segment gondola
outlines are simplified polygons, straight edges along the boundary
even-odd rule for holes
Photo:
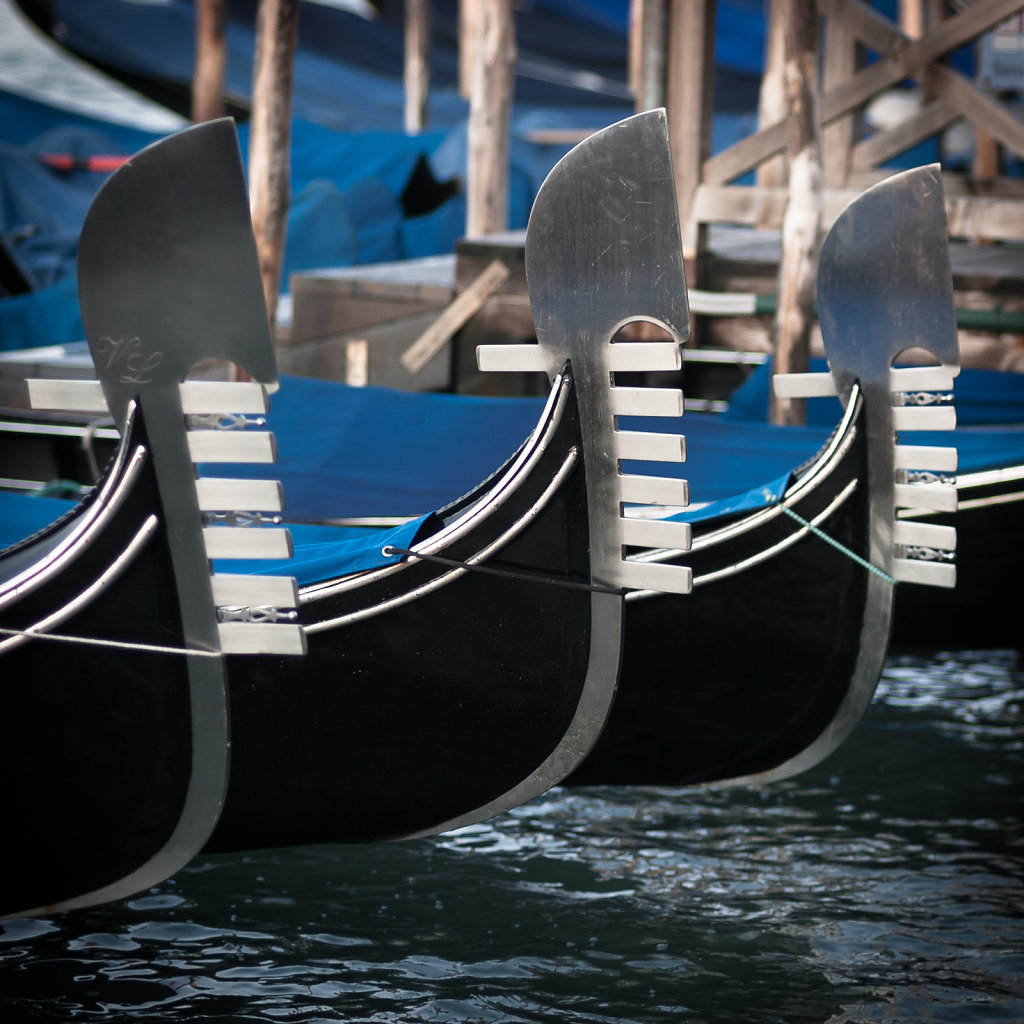
[[[531,437],[467,499],[341,553],[344,569],[297,558],[280,520],[281,494],[273,482],[196,473],[196,464],[268,461],[273,437],[262,428],[267,395],[277,382],[237,143],[229,120],[195,126],[147,148],[114,174],[96,197],[83,229],[79,253],[79,298],[99,382],[30,381],[35,404],[110,409],[123,437],[117,456],[91,494],[61,518],[0,552],[0,643],[6,838],[0,915],[48,913],[125,897],[167,877],[199,853],[321,841],[365,842],[437,833],[497,814],[561,781],[589,751],[606,718],[618,678],[626,590],[690,590],[688,568],[648,564],[634,554],[667,540],[684,547],[686,526],[625,522],[622,502],[684,502],[684,482],[618,472],[617,452],[644,460],[680,444],[679,436],[618,431],[613,416],[653,399],[668,416],[682,410],[680,392],[613,386],[611,373],[677,366],[687,313],[678,228],[640,251],[652,222],[632,215],[671,182],[665,113],[656,111],[601,132],[552,171],[537,207],[578,225],[571,238],[534,231],[531,246],[553,289],[535,297],[550,326],[539,349],[552,370],[552,391]],[[625,316],[655,318],[674,338],[654,345],[612,346],[610,322]],[[222,384],[187,379],[197,360],[227,360],[249,379]],[[596,187],[620,229],[610,237],[584,223]],[[260,561],[268,571],[225,572],[236,559]],[[579,276],[598,253],[606,260],[599,278]]]
[[[842,742],[869,703],[886,651],[897,580],[950,586],[955,532],[913,522],[930,506],[949,510],[956,502],[952,482],[898,480],[908,459],[914,472],[944,472],[955,463],[955,451],[892,444],[895,432],[951,423],[949,405],[907,407],[899,403],[942,397],[957,371],[957,343],[937,172],[931,167],[899,177],[866,194],[840,219],[823,247],[821,303],[836,387],[846,411],[821,452],[751,493],[661,520],[632,508],[595,557],[613,559],[624,545],[632,562],[661,573],[685,564],[693,570],[694,599],[657,594],[655,586],[635,585],[627,596],[623,681],[611,715],[593,750],[567,776],[567,782],[684,785],[764,781],[786,777],[819,761]],[[601,323],[611,337],[629,317],[602,288],[590,287],[582,299],[565,281],[592,281],[608,238],[623,230],[622,207],[603,201],[621,175],[622,154],[588,142],[570,161],[593,187],[569,204],[562,198],[535,207],[528,236],[528,270],[540,345],[486,347],[480,363],[494,370],[530,368],[557,375],[545,338],[566,330],[590,351],[604,352],[589,363],[598,382],[637,367],[640,358],[664,369],[676,365],[663,343],[594,345],[593,323]],[[303,828],[276,832],[250,811],[275,782],[263,755],[250,749],[235,776],[247,794],[228,806],[208,849],[240,841],[255,845],[326,837],[297,807]],[[638,283],[645,288],[671,270],[676,308],[672,314],[653,315],[655,296],[635,307],[685,338],[685,294],[678,251],[662,252],[663,232],[655,232],[645,247],[633,246],[656,272]],[[606,446],[629,479],[637,436],[646,436],[640,413],[678,412],[679,393],[649,388],[636,403],[613,407],[627,432]],[[660,224],[673,224],[675,201],[667,169],[642,210]],[[267,715],[268,699],[231,705],[240,736],[260,737],[259,724],[244,715]],[[340,589],[312,582],[300,588],[300,604],[307,619]],[[929,348],[941,365],[890,369],[897,353],[910,346]],[[680,438],[663,432],[647,458],[681,457]],[[476,488],[446,508],[447,517],[480,507],[484,492]],[[295,713],[290,695],[271,703],[274,720],[285,722]],[[666,496],[648,491],[651,480],[625,500],[641,507]],[[648,150],[643,166],[668,165],[667,141],[661,133],[662,151]],[[906,259],[899,245],[930,253],[925,266]],[[601,266],[602,281],[619,281],[628,268]],[[663,461],[658,489],[680,483]],[[612,388],[616,402],[635,399],[629,388]],[[624,125],[652,125],[647,114]],[[843,305],[856,296],[856,317]]]

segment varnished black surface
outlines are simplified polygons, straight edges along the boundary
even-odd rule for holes
[[[927,521],[957,528],[957,583],[953,590],[924,587],[902,586],[897,589],[894,612],[893,646],[897,648],[927,648],[970,649],[1007,648],[1024,649],[1024,593],[1020,537],[1024,506],[1020,500],[999,500],[1021,490],[1020,482],[1008,482],[960,489],[960,507],[957,512],[930,517]]]
[[[191,769],[191,724],[188,685],[183,658],[36,640],[0,656],[0,770],[5,780],[0,813],[4,823],[4,841],[0,848],[0,914],[71,898],[119,879],[159,851],[178,822]],[[175,591],[162,531],[106,594],[54,630],[60,634],[182,646]],[[1,625],[19,629],[54,611],[95,580],[157,504],[154,478],[146,472],[109,528],[51,581],[0,614]]]
[[[625,652],[619,691],[605,730],[589,756],[567,782],[571,785],[604,784],[681,785],[719,781],[773,769],[803,751],[829,723],[847,692],[857,655],[864,607],[865,570],[818,538],[808,536],[778,556],[717,582],[696,585],[691,596],[664,595],[627,603]],[[682,560],[693,566],[694,577],[746,559],[800,528],[789,517],[781,516],[741,540],[686,554]],[[822,527],[832,537],[864,556],[867,542],[866,494],[863,485]],[[809,520],[850,480],[863,475],[865,452],[861,435],[831,479],[798,505],[796,511]]]
[[[432,827],[493,800],[526,778],[559,743],[579,703],[590,647],[591,596],[588,591],[470,574],[430,594],[364,621],[309,636],[309,653],[303,660],[229,659],[229,682],[233,736],[231,781],[224,813],[207,849],[220,850],[321,841],[365,841],[402,836]],[[585,475],[578,465],[565,487],[531,526],[487,564],[578,581],[588,580]],[[381,584],[305,607],[304,622],[357,609],[373,594],[399,594],[447,570],[419,562]],[[576,437],[576,412],[572,407],[524,492],[532,499],[546,486]],[[525,503],[518,498],[445,554],[465,560],[522,514]]]

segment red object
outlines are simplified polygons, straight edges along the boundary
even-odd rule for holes
[[[39,159],[48,166],[61,171],[86,170],[103,173],[110,173],[126,163],[130,158],[126,156],[114,155],[101,155],[86,157],[81,157],[69,154],[40,154]]]

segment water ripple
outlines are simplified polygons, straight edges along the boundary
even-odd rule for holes
[[[7,1024],[32,1021],[291,1022],[669,1022],[779,1024],[913,1021],[985,1023],[1024,1020],[1024,840],[1019,812],[1024,770],[1019,741],[1022,679],[1011,654],[986,652],[891,660],[874,705],[843,749],[814,771],[768,788],[692,792],[650,788],[559,789],[500,818],[435,839],[363,848],[313,847],[204,858],[156,889],[120,904],[38,920],[0,923],[0,1018]]]

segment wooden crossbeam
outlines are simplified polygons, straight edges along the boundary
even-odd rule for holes
[[[781,227],[787,196],[786,189],[751,186],[713,186],[700,186],[694,205],[695,216],[704,223],[727,223],[776,229]],[[1000,239],[1006,241],[1024,241],[1024,206],[1017,197],[957,195],[952,183],[946,190],[945,204],[949,236],[957,237]],[[837,190],[826,190],[822,221],[823,228],[829,227],[840,213],[860,192],[856,190]]]
[[[989,97],[961,74],[948,67],[936,65],[928,69],[925,78],[925,85],[934,94],[948,103],[984,131],[993,136],[1008,149],[1020,157],[1024,157],[1024,125],[1001,104]]]
[[[961,112],[946,100],[937,100],[927,104],[916,114],[891,129],[878,132],[852,147],[851,160],[851,170],[863,170],[875,167],[908,150],[918,143],[939,133],[962,116]]]
[[[1024,125],[1003,106],[979,89],[964,76],[950,67],[934,64],[925,68],[921,76],[925,90],[937,100],[909,121],[886,133],[879,133],[885,138],[865,140],[853,166],[860,168],[872,165],[865,162],[868,158],[878,164],[941,130],[958,117],[966,117],[1019,156],[1024,156]],[[880,47],[895,55],[896,60],[904,59],[912,44],[890,21],[857,0],[822,0],[823,7],[837,7],[839,19],[854,10],[858,10],[856,36],[872,48]],[[1024,2],[1014,0],[1017,9],[1024,8]],[[944,21],[934,33],[948,23]]]
[[[821,14],[841,19],[865,45],[881,55],[882,59],[862,69],[845,82],[829,88],[822,97],[820,112],[822,124],[826,125],[865,104],[875,95],[917,73],[930,64],[999,24],[1024,8],[1024,0],[979,0],[962,12],[949,18],[917,40],[909,40],[888,20],[858,0],[820,0]],[[710,184],[724,184],[750,171],[764,160],[782,151],[786,147],[787,127],[784,120],[765,127],[705,161],[703,167],[703,181]]]

